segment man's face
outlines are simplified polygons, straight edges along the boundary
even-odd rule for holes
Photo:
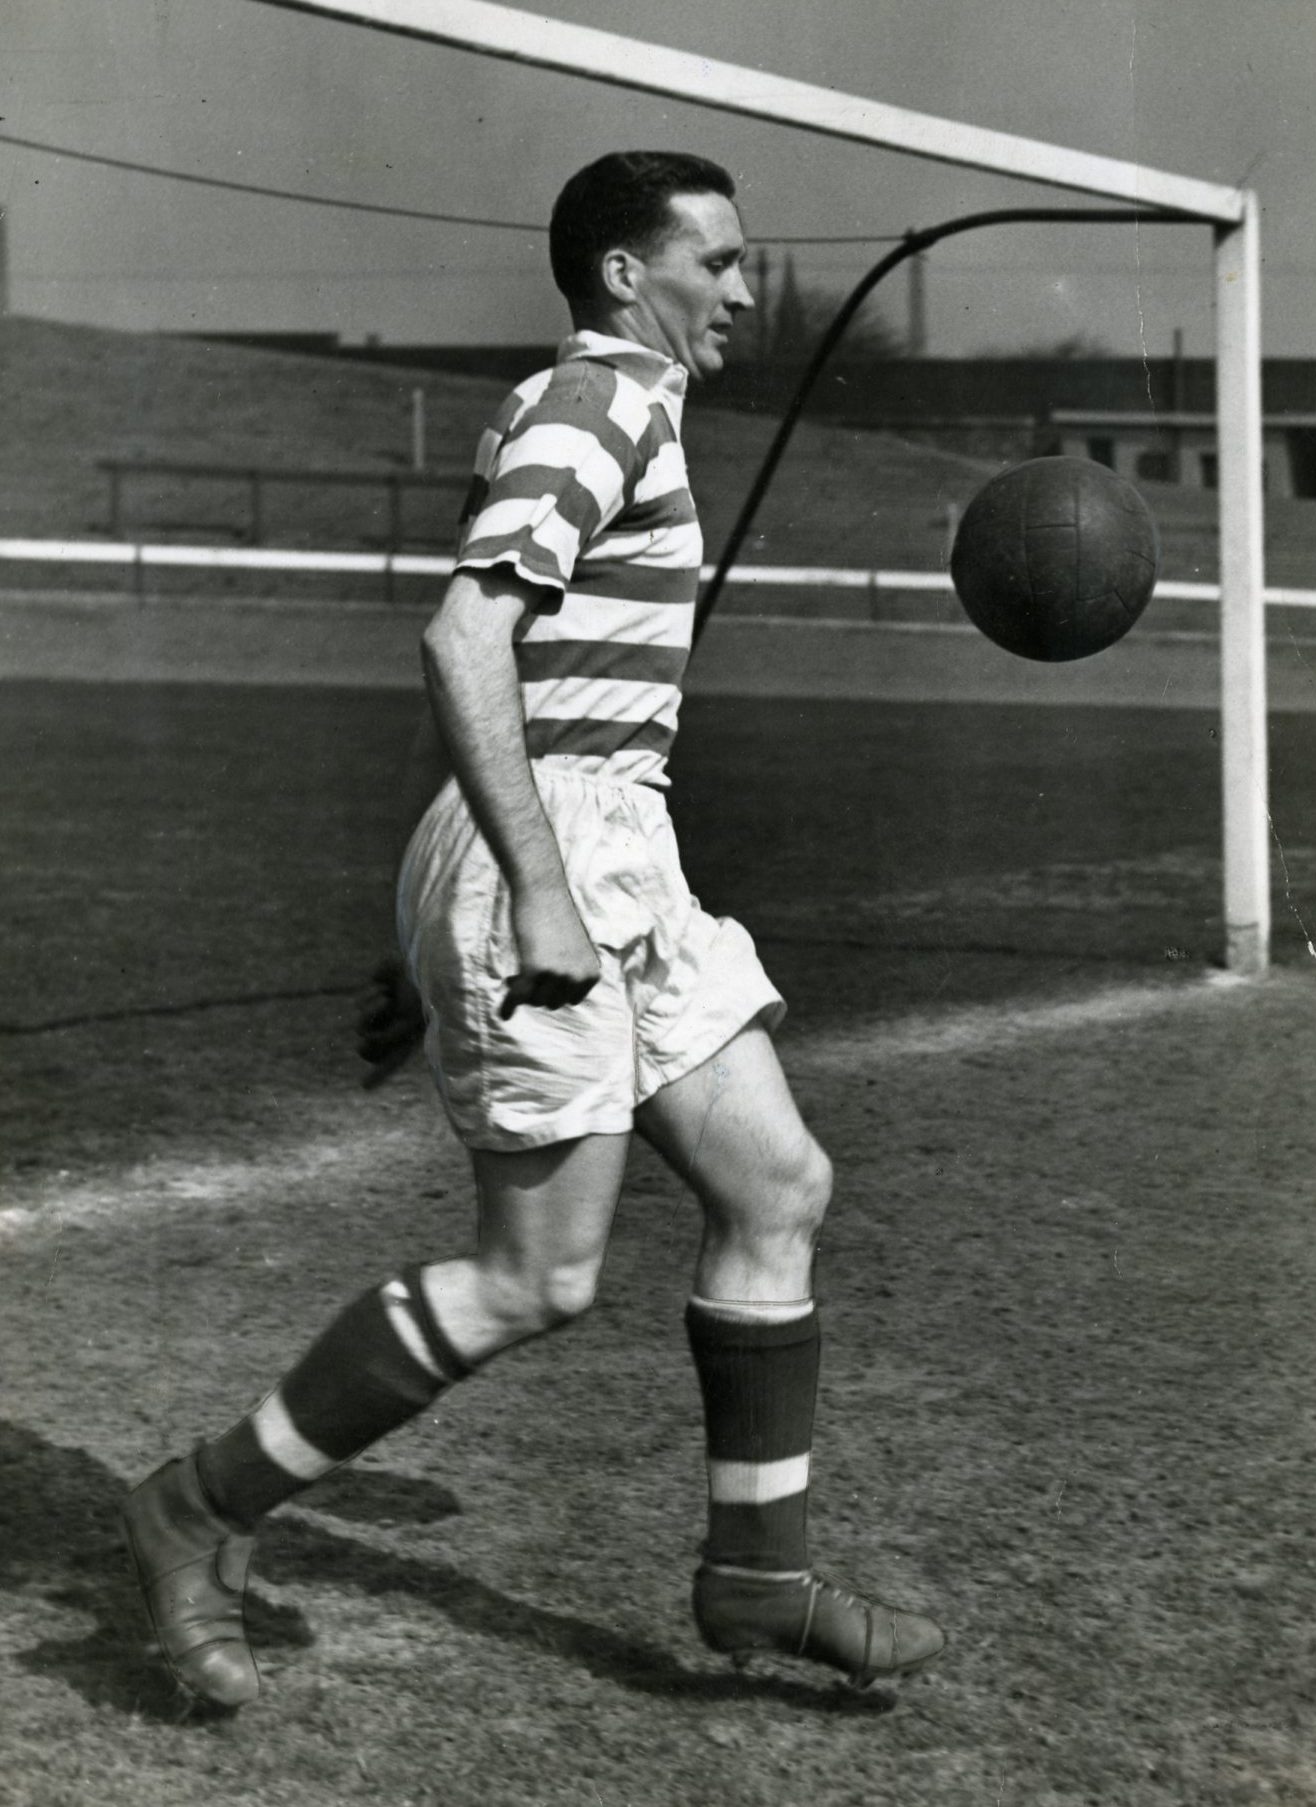
[[[741,274],[746,248],[738,213],[732,201],[715,192],[674,195],[668,205],[674,228],[648,256],[634,258],[633,275],[636,299],[629,311],[631,328],[637,340],[670,356],[696,378],[706,378],[722,370],[726,343],[736,315],[755,304]]]

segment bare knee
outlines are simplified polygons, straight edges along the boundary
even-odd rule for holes
[[[543,1270],[486,1269],[483,1277],[486,1308],[505,1325],[507,1331],[518,1338],[540,1334],[563,1326],[586,1313],[595,1301],[599,1268],[594,1263],[560,1264]]]
[[[818,1239],[831,1199],[833,1187],[833,1168],[829,1157],[819,1144],[809,1135],[797,1151],[785,1179],[785,1212],[792,1217],[796,1234],[812,1243]]]
[[[706,1208],[712,1232],[742,1242],[788,1242],[813,1246],[818,1239],[832,1194],[833,1171],[831,1161],[819,1144],[807,1133],[759,1170],[752,1192],[730,1197],[713,1197],[706,1200]]]
[[[557,1328],[583,1315],[593,1306],[597,1289],[598,1269],[592,1264],[557,1268],[542,1277],[538,1297],[539,1311],[545,1329]]]

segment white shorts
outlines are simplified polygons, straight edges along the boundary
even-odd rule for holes
[[[426,1053],[455,1132],[470,1147],[509,1151],[600,1133],[626,1133],[639,1103],[699,1066],[755,1018],[775,1029],[786,1007],[760,964],[752,940],[740,924],[704,913],[684,879],[664,796],[651,786],[609,784],[540,760],[533,766],[541,798],[559,842],[570,891],[602,963],[602,978],[583,1002],[554,1011],[522,1005],[507,1022],[498,1016],[507,983],[518,968],[507,885],[455,782],[447,784],[421,821],[406,852],[399,881],[398,923],[401,946],[426,1008]]]

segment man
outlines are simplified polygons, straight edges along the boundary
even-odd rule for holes
[[[634,1127],[698,1194],[705,1224],[686,1321],[706,1412],[710,1525],[694,1587],[694,1617],[706,1644],[739,1660],[758,1650],[801,1656],[844,1671],[861,1685],[926,1662],[945,1641],[931,1620],[859,1598],[812,1571],[805,1524],[819,1336],[812,1294],[813,1251],[830,1190],[830,1163],[801,1121],[768,1035],[784,1009],[743,928],[705,915],[683,881],[663,795],[703,551],[679,438],[685,382],[717,373],[735,316],[753,304],[741,275],[745,248],[730,177],[703,159],[654,152],[606,156],[568,182],[553,211],[550,258],[576,327],[553,366],[519,386],[481,441],[453,580],[423,638],[427,690],[454,776],[427,805],[401,865],[398,911],[403,952],[425,1009],[427,1051],[452,1122],[471,1152],[478,1207],[477,1253],[402,1273],[349,1305],[255,1411],[190,1457],[167,1464],[129,1496],[126,1529],[161,1647],[178,1680],[204,1700],[235,1707],[260,1685],[242,1625],[242,1587],[257,1519],[518,1342],[561,1326],[588,1308],[602,1264]]]

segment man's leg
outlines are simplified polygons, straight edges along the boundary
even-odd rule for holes
[[[625,1165],[628,1137],[600,1136],[514,1154],[473,1151],[478,1204],[478,1242],[474,1256],[417,1268],[367,1292],[346,1307],[256,1409],[190,1456],[167,1464],[131,1493],[124,1511],[129,1541],[163,1653],[178,1680],[203,1699],[230,1707],[254,1698],[260,1684],[242,1625],[242,1595],[254,1524],[266,1513],[431,1404],[439,1393],[507,1347],[564,1324],[588,1308],[603,1261]]]
[[[802,1120],[764,1028],[752,1024],[702,1067],[645,1102],[636,1124],[694,1190],[703,1206],[705,1227],[686,1321],[705,1406],[709,1468],[710,1530],[695,1588],[695,1613],[706,1641],[741,1658],[760,1648],[809,1656],[846,1670],[860,1683],[915,1667],[937,1653],[945,1639],[931,1620],[858,1598],[813,1573],[809,1559],[806,1522],[819,1337],[812,1281],[815,1248],[831,1189],[831,1165]]]

